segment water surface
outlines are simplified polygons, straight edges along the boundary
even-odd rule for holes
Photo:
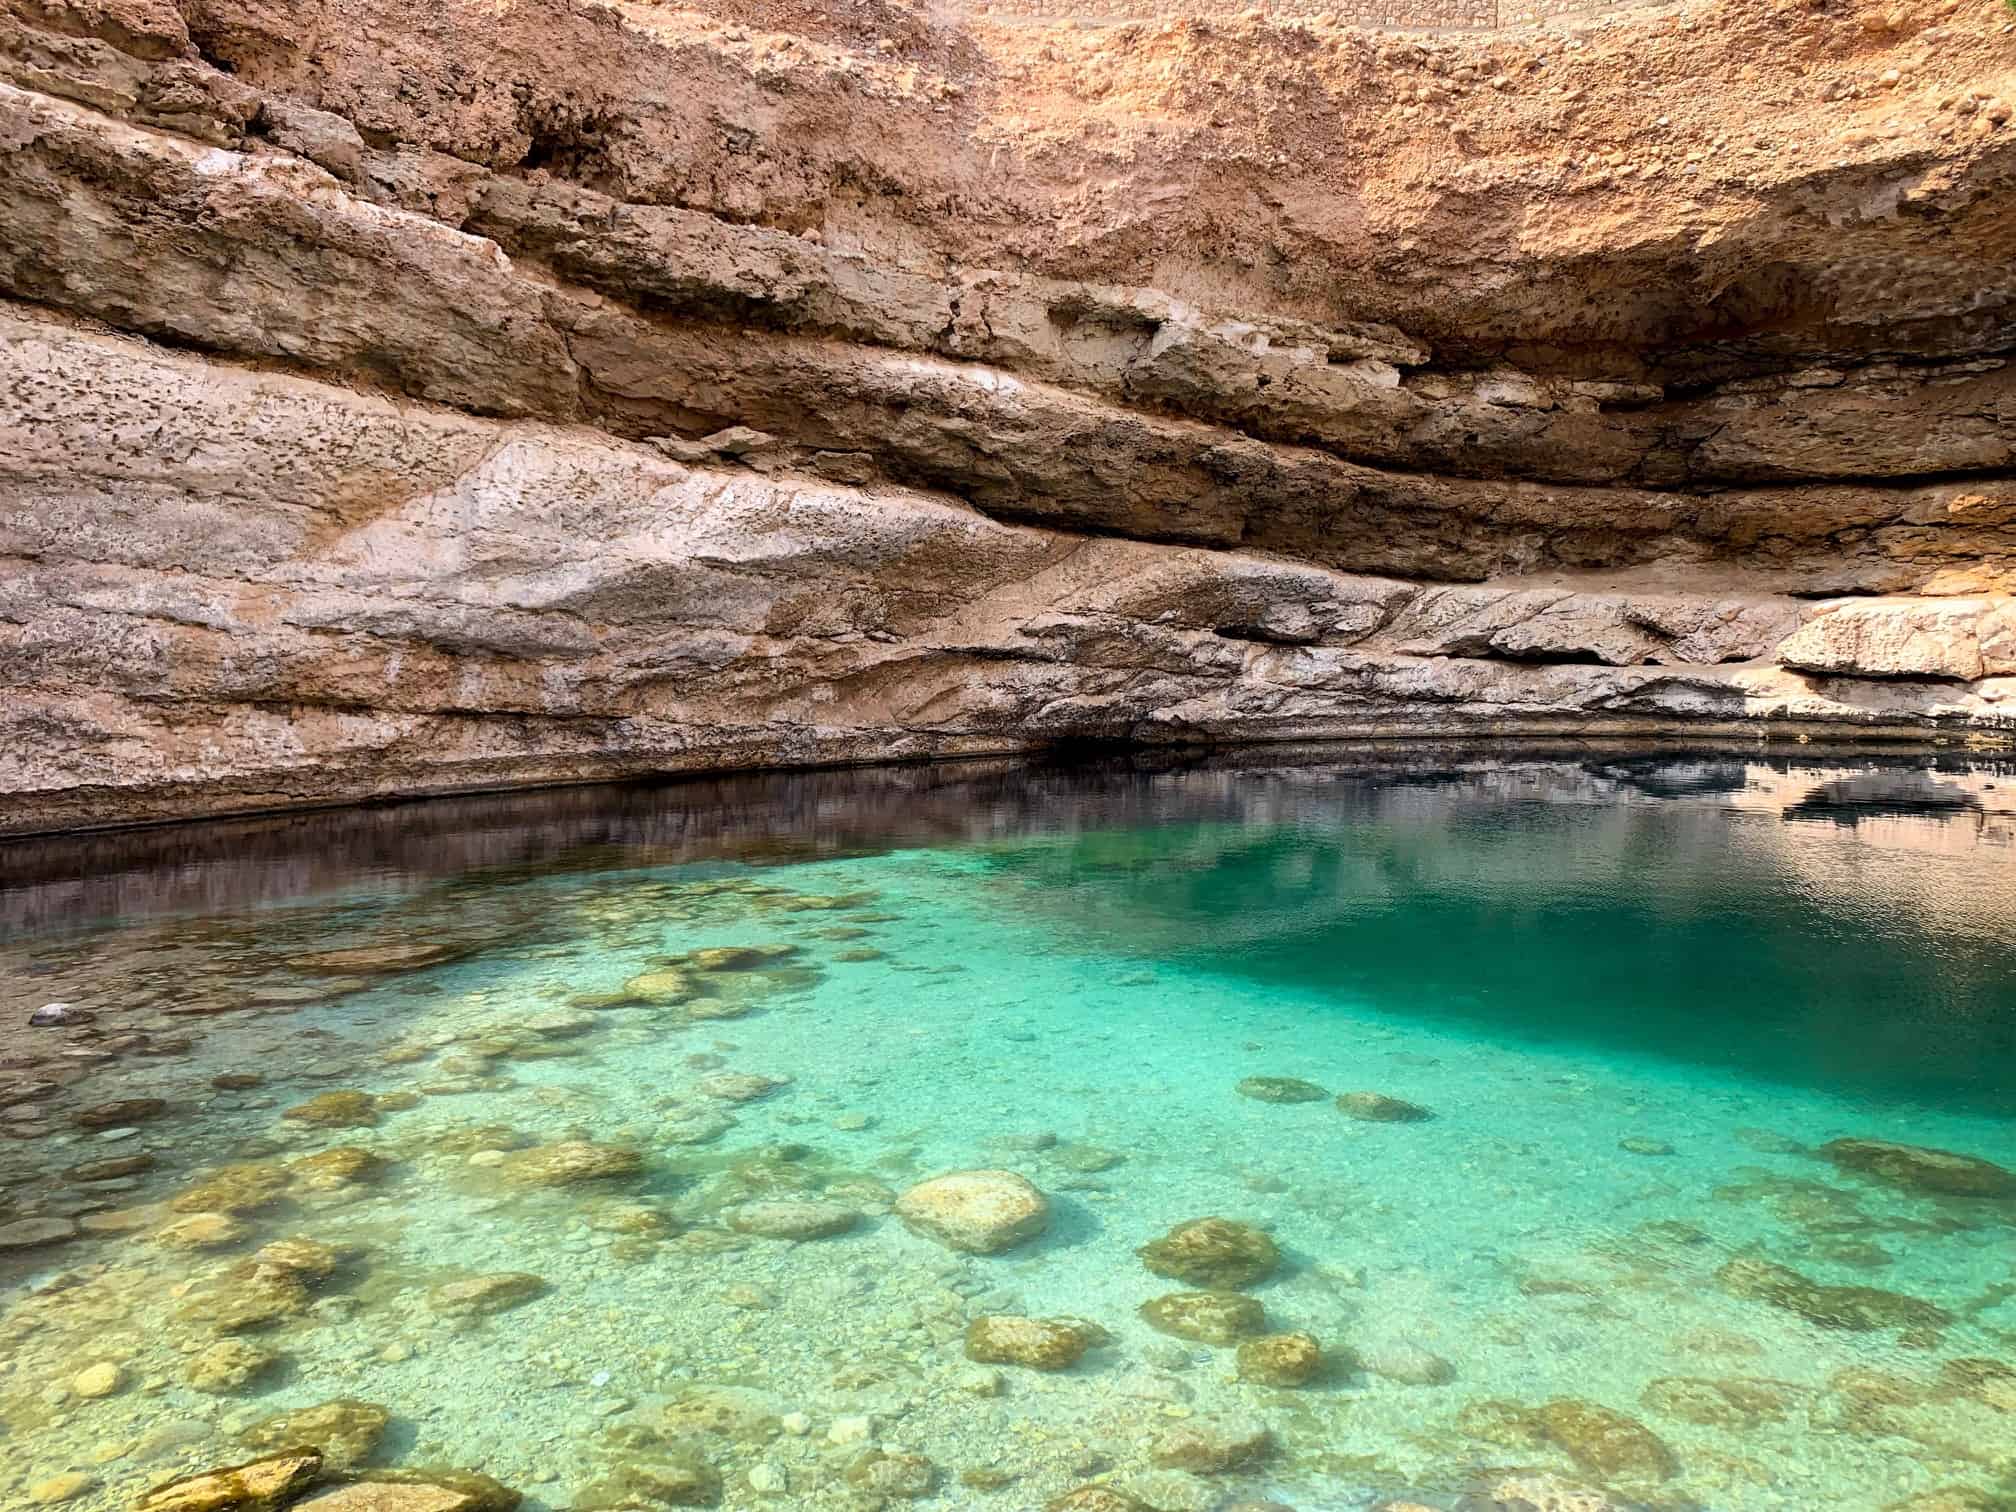
[[[1973,1165],[1966,1194],[1915,1153],[1872,1167],[1839,1140],[1893,1141],[2016,1168],[2016,773],[1997,763],[1453,754],[1377,762],[1333,757],[1073,769],[988,765],[568,792],[0,847],[0,1506],[71,1476],[69,1507],[121,1508],[156,1483],[302,1437],[295,1413],[337,1461],[485,1470],[545,1510],[651,1504],[683,1475],[730,1507],[1032,1507],[1092,1479],[1169,1510],[1270,1498],[1312,1512],[1406,1499],[1437,1509],[1588,1491],[1587,1507],[1961,1509],[2016,1494],[2016,1202]],[[1183,1284],[1150,1272],[1136,1248],[1205,1215],[1264,1228],[1282,1260],[1248,1288],[1271,1331],[1316,1335],[1325,1368],[1295,1388],[1240,1379],[1234,1349],[1157,1333],[1138,1309]],[[997,1255],[966,1255],[904,1228],[890,1204],[916,1181],[967,1167],[1017,1171],[1049,1197],[1046,1233]],[[1108,1337],[1062,1372],[972,1363],[962,1341],[979,1315],[1087,1319]],[[845,1233],[799,1241],[738,1232],[738,1209],[764,1201],[821,1202],[859,1216]],[[1157,1466],[1180,1428],[1272,1439],[1249,1460],[1208,1474]],[[1370,1122],[1339,1110],[1346,1092],[1405,1100],[1433,1117]],[[1326,1095],[1279,1103],[1240,1092],[1247,1077],[1301,1078]],[[48,1002],[73,1005],[68,1025],[27,1027]]]

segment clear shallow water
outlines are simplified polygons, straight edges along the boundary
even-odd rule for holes
[[[2016,777],[1998,766],[1447,759],[1435,768],[1327,764],[1069,772],[977,767],[553,795],[0,850],[0,1181],[0,1506],[68,1474],[90,1480],[64,1506],[120,1508],[155,1483],[302,1436],[267,1420],[338,1399],[371,1405],[335,1414],[365,1464],[478,1468],[524,1491],[532,1509],[614,1505],[704,1458],[727,1506],[857,1507],[929,1483],[917,1506],[1029,1508],[1095,1477],[1168,1509],[1272,1497],[1306,1512],[1589,1488],[1620,1507],[1969,1509],[2016,1490],[2016,1200],[1926,1190],[1923,1164],[1876,1175],[1823,1148],[1836,1139],[1898,1140],[2016,1167]],[[1251,1292],[1270,1328],[1317,1335],[1328,1368],[1294,1389],[1238,1380],[1232,1350],[1158,1334],[1136,1310],[1183,1284],[1151,1274],[1134,1251],[1175,1224],[1211,1214],[1266,1228],[1284,1258]],[[895,1194],[940,1171],[1019,1171],[1050,1197],[1046,1234],[995,1256],[953,1252],[889,1216]],[[970,1363],[961,1340],[979,1314],[1089,1318],[1112,1338],[1060,1373]],[[1434,1118],[1394,1124],[1239,1093],[1254,1075],[1411,1100]],[[733,1232],[741,1202],[831,1202],[861,1215],[849,1232],[799,1243]],[[1155,1465],[1187,1426],[1246,1437],[1270,1430],[1266,1456],[1209,1476]],[[548,1146],[582,1139],[640,1157],[601,1179],[528,1185]],[[51,1000],[96,1015],[69,1028],[24,1027]],[[496,1284],[486,1315],[453,1283],[499,1274],[540,1280]],[[780,1081],[756,1100],[722,1098],[724,1072]],[[695,951],[779,946],[733,968]],[[624,984],[670,968],[682,989]],[[146,1170],[74,1169],[144,1154]]]

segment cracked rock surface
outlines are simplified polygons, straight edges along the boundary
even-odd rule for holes
[[[0,0],[0,831],[657,772],[1013,751],[1062,740],[1214,741],[1399,735],[1761,733],[2016,737],[2016,197],[2016,41],[1987,0],[1926,7],[1688,5],[1555,29],[1420,38],[1250,19],[1094,28],[990,25],[981,14],[719,0],[692,9],[568,0],[413,7],[375,0]]]

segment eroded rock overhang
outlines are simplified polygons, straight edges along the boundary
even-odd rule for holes
[[[10,829],[662,771],[993,752],[1081,738],[1175,741],[1468,734],[1807,733],[2004,740],[2016,683],[2016,149],[2006,128],[2012,46],[1987,6],[1906,23],[1851,7],[1634,12],[1611,27],[1432,41],[1259,23],[1052,33],[886,16],[763,32],[736,14],[561,3],[414,11],[382,4],[14,0],[0,44],[0,668]],[[1704,109],[1700,77],[1753,75]]]

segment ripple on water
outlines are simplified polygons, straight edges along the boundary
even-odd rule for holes
[[[0,1501],[104,1510],[223,1466],[336,1512],[476,1511],[514,1487],[533,1511],[682,1505],[1208,1507],[1241,1495],[1313,1508],[1501,1496],[1765,1509],[1986,1507],[2013,1469],[2016,1107],[2016,942],[1926,903],[1941,891],[2012,890],[2011,857],[1928,818],[1892,830],[1749,824],[1741,803],[1642,802],[1584,788],[1537,806],[1478,779],[1345,793],[1237,824],[1185,814],[787,862],[556,869],[358,888],[200,916],[138,917],[7,941],[8,999],[28,1048],[0,1074],[0,1414],[10,1447]],[[153,1500],[162,1512],[215,1490],[187,1480]]]

